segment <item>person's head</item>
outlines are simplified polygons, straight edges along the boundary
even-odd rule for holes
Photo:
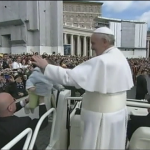
[[[30,59],[27,60],[27,65],[31,65],[32,63]]]
[[[26,60],[24,58],[21,62],[22,65],[25,65],[26,64]]]
[[[16,75],[14,78],[17,83],[21,83],[22,81],[22,76],[20,75]]]
[[[0,117],[5,117],[12,116],[16,110],[16,106],[15,99],[8,93],[0,93]]]
[[[12,64],[12,59],[8,59],[8,64]]]
[[[56,65],[54,61],[52,59],[48,58],[46,58],[46,59],[49,64]]]
[[[14,77],[10,75],[8,81],[9,83],[12,82],[10,83],[15,82]]]
[[[6,61],[8,58],[8,54],[4,54],[3,56],[3,60]]]
[[[18,56],[16,61],[19,63],[21,62],[21,58],[22,57]]]
[[[102,54],[104,51],[113,46],[114,46],[115,39],[114,36],[113,32],[108,28],[106,27],[103,27],[96,29],[92,35],[91,38],[91,42],[92,46],[91,49],[94,50],[97,56]]]
[[[147,75],[148,74],[147,70],[142,70],[141,73],[143,75]]]

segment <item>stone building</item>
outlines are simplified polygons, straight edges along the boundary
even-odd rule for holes
[[[92,33],[95,28],[95,24],[94,19],[99,16],[101,16],[101,8],[103,3],[99,2],[73,1],[64,1],[63,4],[63,20],[64,30],[63,34],[64,44],[70,44],[71,46],[71,53],[72,55],[91,56],[93,55],[91,48],[90,38]]]
[[[96,21],[96,25],[97,27],[106,26],[110,28],[113,31],[115,39],[115,46],[119,48],[123,53],[126,57],[131,58],[136,57],[146,57],[146,48],[147,30],[147,23],[145,22],[134,20],[127,20],[111,18],[102,17],[98,17],[94,20]]]
[[[102,3],[81,1],[64,1],[63,4],[63,24],[66,25],[72,26],[76,27],[87,28],[91,29],[94,28],[94,19],[99,16],[101,16],[101,7]]]
[[[1,1],[0,4],[0,53],[23,53],[30,52],[30,49],[34,50],[32,51],[43,53],[43,52],[50,53],[50,54],[54,52],[63,54],[63,2],[61,1]]]

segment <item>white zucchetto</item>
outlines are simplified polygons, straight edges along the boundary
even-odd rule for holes
[[[99,33],[111,35],[114,35],[113,31],[107,27],[99,27],[101,28],[97,28],[94,32],[95,33]]]

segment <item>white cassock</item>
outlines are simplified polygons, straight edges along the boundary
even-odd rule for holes
[[[128,117],[126,106],[126,91],[131,89],[133,87],[133,83],[131,71],[130,67],[125,57],[119,49],[115,47],[111,47],[105,51],[102,55],[95,57],[79,65],[73,69],[65,69],[58,66],[48,65],[45,69],[44,75],[50,78],[49,79],[59,83],[63,85],[74,86],[77,88],[82,88],[86,90],[86,91],[83,97],[81,117],[82,120],[83,130],[81,146],[81,149],[125,149],[126,133],[126,129]]]

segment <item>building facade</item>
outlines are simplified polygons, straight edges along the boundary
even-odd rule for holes
[[[150,58],[150,31],[148,31],[147,34],[147,42],[146,40],[147,48],[147,57]]]
[[[63,41],[65,45],[70,43],[71,49],[71,55],[92,56],[94,55],[91,49],[91,45],[90,40],[91,35],[95,29],[95,28],[105,26],[109,27],[114,32],[115,36],[115,46],[116,46],[122,51],[125,56],[129,58],[138,57],[147,57],[148,54],[147,49],[146,38],[147,40],[147,24],[144,22],[135,21],[127,20],[114,19],[110,18],[106,18],[101,16],[102,15],[101,10],[103,3],[91,2],[87,2],[83,1],[79,2],[64,1],[63,4],[63,23],[64,27],[63,36]]]
[[[64,29],[63,34],[63,40],[64,44],[70,44],[71,46],[71,55],[89,56],[93,56],[93,53],[91,49],[91,45],[90,38],[94,29],[95,29],[95,23],[94,19],[99,16],[101,15],[101,8],[103,3],[98,2],[94,2],[76,1],[64,1],[63,4],[63,25]]]
[[[53,53],[54,52],[63,54],[63,16],[62,17],[63,11],[63,2],[61,1],[4,1],[0,3],[0,53],[19,53],[17,54],[30,52],[30,48],[31,49],[36,52],[42,53],[45,52],[49,54]]]
[[[114,33],[115,37],[115,46],[116,46],[123,52],[126,57],[130,58],[137,57],[147,57],[147,48],[146,44],[147,34],[147,23],[143,22],[127,20],[113,19],[111,18],[99,17],[95,19],[96,23],[95,26],[97,27],[106,26],[110,28]]]

